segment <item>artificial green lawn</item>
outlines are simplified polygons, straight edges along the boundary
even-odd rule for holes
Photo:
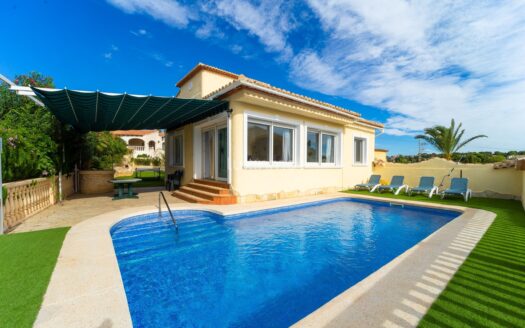
[[[150,172],[146,171],[148,172],[141,172],[139,178],[143,180],[139,182],[134,184],[133,187],[151,187],[164,186],[165,182],[164,178],[165,176],[165,172],[163,171],[160,172],[160,180],[157,176],[157,172]],[[118,177],[115,179],[128,179],[135,178],[134,174],[133,176],[124,176]]]
[[[31,327],[39,310],[64,239],[69,228],[59,228],[47,230],[12,234],[0,236],[0,327]]]
[[[389,198],[406,199],[465,206],[487,210],[498,214],[493,223],[424,317],[420,323],[420,327],[525,327],[525,212],[520,201],[479,198],[473,198],[467,203],[459,199],[448,199],[442,200],[435,196],[432,200],[422,196],[414,196],[370,193],[363,191],[348,191],[349,193],[364,194]]]

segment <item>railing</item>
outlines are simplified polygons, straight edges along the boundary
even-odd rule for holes
[[[5,183],[4,186],[7,192],[4,210],[4,228],[8,230],[19,224],[32,215],[37,213],[58,202],[59,199],[58,190],[59,192],[58,177],[52,178],[38,178],[13,182]],[[73,176],[63,176],[62,181],[62,192],[65,197],[73,193]]]
[[[127,145],[128,149],[131,149],[135,151],[144,151],[145,149],[145,147],[143,146],[132,146],[128,145],[128,147]]]
[[[158,207],[159,209],[159,218],[162,216],[161,211],[161,197],[162,197],[170,215],[175,227],[178,234],[178,225],[173,215],[166,199],[162,191],[160,192],[159,193]]]

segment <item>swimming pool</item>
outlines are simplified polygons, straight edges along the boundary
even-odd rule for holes
[[[459,215],[457,212],[409,206],[399,207],[387,203],[345,198],[235,215],[223,216],[211,212],[188,210],[174,212],[179,224],[178,235],[169,216],[165,214],[160,220],[156,213],[126,218],[112,227],[111,233],[133,323],[137,327],[284,327],[293,324],[372,273]]]

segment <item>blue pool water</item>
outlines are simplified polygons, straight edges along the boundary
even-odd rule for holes
[[[175,211],[179,226],[178,235],[167,213],[160,219],[157,214],[140,215],[121,221],[112,228],[111,233],[125,289],[134,327],[282,327],[289,326],[312,312],[331,299],[360,281],[456,217],[459,213],[413,207],[392,207],[387,203],[345,199],[339,199],[226,217],[202,211]]]

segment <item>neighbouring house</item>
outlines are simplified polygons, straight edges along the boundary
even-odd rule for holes
[[[281,89],[247,77],[203,64],[198,64],[176,84],[180,89],[177,98],[219,100],[228,100],[230,110],[194,123],[167,132],[166,165],[167,174],[183,168],[182,188],[173,194],[178,197],[189,201],[203,203],[221,203],[246,202],[331,192],[348,188],[367,179],[372,172],[376,132],[384,128],[382,124],[362,118],[359,113]]]
[[[159,157],[164,154],[165,144],[165,132],[158,130],[117,130],[115,131],[111,131],[112,134],[121,138],[126,142],[128,149],[132,149],[132,157],[135,158],[140,155],[147,155],[151,157]]]

